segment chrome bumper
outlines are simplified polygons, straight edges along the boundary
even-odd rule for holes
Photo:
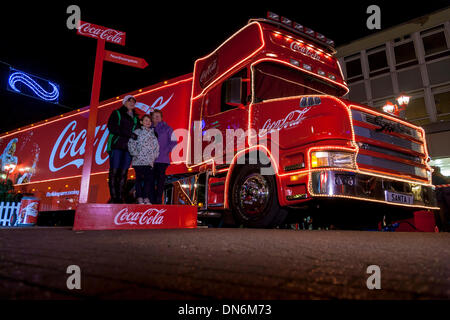
[[[383,202],[387,204],[398,205],[406,207],[414,207],[426,209],[438,209],[434,189],[432,186],[419,184],[411,182],[399,181],[382,177],[347,171],[341,171],[325,170],[311,173],[309,189],[312,197],[332,197],[349,198],[379,202]],[[412,204],[386,201],[386,192],[390,192],[402,195],[412,196]]]

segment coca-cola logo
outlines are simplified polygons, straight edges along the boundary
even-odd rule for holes
[[[27,215],[35,217],[38,213],[37,206],[38,208],[38,202],[32,202],[27,205],[27,206],[22,209],[21,216],[24,217]]]
[[[217,60],[217,56],[214,56],[212,61],[204,68],[201,74],[199,79],[200,85],[203,89],[207,84],[215,75],[217,71],[217,67],[218,65]]]
[[[144,112],[147,113],[153,112],[155,109],[158,110],[162,110],[170,101],[174,95],[174,93],[172,93],[172,94],[165,102],[163,96],[158,97],[151,106],[148,106],[148,105],[141,102],[136,102],[136,108],[138,108]]]
[[[85,129],[78,132],[76,131],[77,127],[77,121],[73,120],[63,129],[55,143],[50,156],[49,163],[49,167],[50,171],[55,172],[72,165],[80,168],[84,162],[83,156],[85,152],[86,142],[86,136],[87,130]],[[96,164],[101,165],[108,159],[108,155],[106,152],[106,144],[109,134],[106,124],[96,127],[95,134],[96,139],[100,131],[102,131],[100,141],[97,139],[94,140],[94,147],[96,147],[95,158]]]
[[[125,36],[126,36],[125,32],[118,31],[113,29],[107,28],[89,23],[84,22],[80,22],[80,25],[77,32],[81,35],[88,36],[93,38],[100,39],[110,42],[118,44],[125,45]]]
[[[135,225],[160,225],[164,223],[164,213],[168,210],[165,209],[150,208],[142,212],[136,211],[137,212],[129,211],[127,207],[117,213],[114,219],[114,225],[122,225],[126,224]]]
[[[319,61],[321,60],[320,57],[315,50],[307,46],[296,42],[292,42],[290,47],[291,49],[292,50],[298,52],[311,58]]]
[[[272,120],[268,119],[263,126],[259,133],[259,136],[262,137],[276,130],[280,131],[280,130],[295,126],[301,123],[305,119],[305,115],[312,107],[308,107],[301,110],[294,110],[290,112],[287,116],[282,119],[272,122]]]

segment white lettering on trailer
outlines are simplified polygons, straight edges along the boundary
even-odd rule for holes
[[[86,142],[86,129],[81,130],[78,134],[75,130],[77,125],[77,121],[73,120],[65,127],[59,136],[52,150],[49,161],[49,168],[51,172],[56,172],[68,166],[73,165],[79,168],[83,165],[84,161],[83,157],[75,159],[64,164],[57,168],[55,164],[55,159],[63,160],[69,153],[71,158],[84,155]],[[103,158],[101,154],[106,153],[106,143],[109,133],[108,129],[106,128],[106,124],[96,127],[95,136],[96,138],[99,131],[103,129],[103,135],[100,141],[97,145],[97,149],[95,155],[95,160],[98,165],[102,164],[109,158],[107,156]],[[94,142],[94,147],[98,140],[97,138]]]
[[[159,225],[163,223],[164,215],[162,214],[168,210],[166,209],[161,209],[151,208],[143,212],[137,212],[128,211],[128,208],[124,208],[118,212],[114,219],[114,223],[117,225],[129,224],[133,225],[140,224],[138,225],[153,224],[157,224]]]

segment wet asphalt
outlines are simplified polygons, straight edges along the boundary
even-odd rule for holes
[[[364,299],[450,299],[450,233],[419,233],[344,231],[303,231],[275,229],[271,230],[232,228],[205,228],[178,230],[155,230],[73,231],[69,228],[59,227],[33,227],[29,228],[0,228],[0,299],[36,300],[59,299],[160,299],[165,300],[216,299],[256,300],[288,299]],[[371,265],[379,266],[381,289],[368,290],[367,285],[367,268]],[[67,289],[67,278],[72,275],[65,272],[70,265],[79,265],[81,289]]]

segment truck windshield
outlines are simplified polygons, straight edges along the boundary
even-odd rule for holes
[[[323,94],[335,96],[339,96],[345,93],[344,90],[325,81],[292,68],[279,64],[271,62],[263,62],[254,67],[254,87],[255,101],[260,102],[266,100],[294,96],[313,94]]]

